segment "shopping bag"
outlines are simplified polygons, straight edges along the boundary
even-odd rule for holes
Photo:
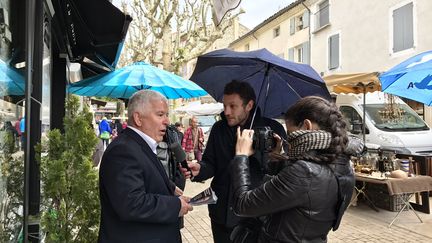
[[[110,139],[110,133],[106,131],[104,131],[100,136],[100,138],[106,140]]]

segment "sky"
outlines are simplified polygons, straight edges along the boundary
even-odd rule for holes
[[[275,13],[281,9],[287,6],[295,0],[241,0],[240,7],[244,9],[246,13],[240,15],[240,23],[251,29],[252,29],[256,26]]]
[[[240,7],[244,9],[245,13],[240,15],[240,23],[251,29],[252,29],[256,26],[275,13],[281,9],[287,6],[295,0],[241,0]],[[121,0],[113,0],[113,5],[120,6]]]

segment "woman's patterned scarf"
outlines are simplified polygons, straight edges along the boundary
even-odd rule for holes
[[[328,149],[330,146],[332,137],[330,133],[326,131],[320,130],[298,130],[288,134],[287,142],[289,143],[290,147],[288,153],[289,158],[302,158],[308,151],[313,150],[321,150]]]

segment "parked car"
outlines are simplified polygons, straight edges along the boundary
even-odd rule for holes
[[[432,131],[422,118],[404,102],[399,97],[394,97],[394,102],[390,104],[384,93],[378,91],[371,93],[367,93],[366,98],[365,123],[366,145],[371,144],[379,145],[384,150],[394,151],[403,154],[428,154],[432,153]],[[336,98],[336,103],[349,124],[349,131],[362,137],[363,110],[364,109],[363,98],[363,94],[338,94]]]

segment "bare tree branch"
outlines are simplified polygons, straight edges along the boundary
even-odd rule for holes
[[[124,10],[133,17],[126,40],[122,57],[120,61],[120,65],[127,65],[137,61],[145,61],[154,64],[162,64],[164,69],[178,73],[181,66],[209,49],[215,41],[223,37],[224,33],[232,23],[231,19],[237,17],[240,13],[235,14],[224,19],[220,25],[216,27],[212,23],[208,23],[211,19],[211,11],[212,5],[211,0],[132,0],[128,6],[124,5]]]

